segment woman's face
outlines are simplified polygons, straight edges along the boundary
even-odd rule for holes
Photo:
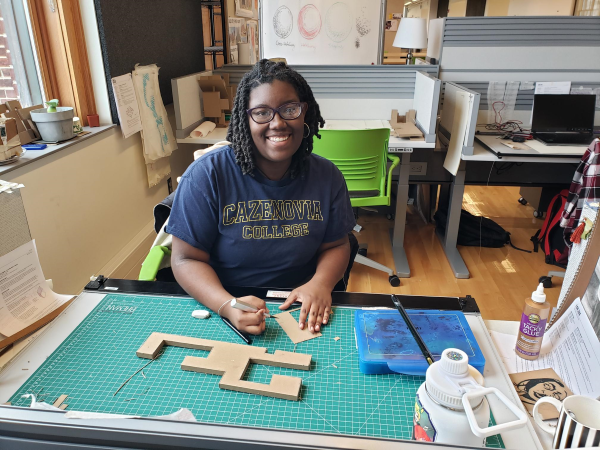
[[[273,162],[282,162],[290,160],[300,146],[305,132],[304,120],[306,112],[305,107],[299,117],[291,120],[284,120],[276,112],[271,122],[264,124],[257,124],[252,118],[248,117],[252,138],[259,154],[257,157]],[[278,108],[283,105],[292,102],[300,102],[297,92],[291,84],[275,79],[271,84],[265,83],[253,89],[250,94],[248,109],[263,106]]]
[[[533,399],[539,399],[546,396],[554,398],[561,401],[565,399],[568,395],[568,394],[564,387],[560,386],[558,383],[550,381],[546,381],[536,385],[530,389],[529,394]]]

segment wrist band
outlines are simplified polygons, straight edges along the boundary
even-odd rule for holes
[[[220,313],[221,310],[226,304],[231,302],[231,301],[235,299],[236,298],[231,298],[233,299],[228,300],[221,305],[217,312],[217,313],[220,317],[221,314]]]

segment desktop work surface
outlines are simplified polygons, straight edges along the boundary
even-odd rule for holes
[[[255,338],[254,346],[267,348],[269,353],[280,350],[311,355],[313,360],[309,372],[252,364],[245,376],[248,381],[269,384],[273,373],[302,377],[301,400],[291,401],[220,389],[218,376],[181,370],[181,361],[191,354],[205,359],[208,352],[170,346],[154,360],[140,360],[135,352],[151,333],[158,332],[237,343],[242,343],[216,316],[203,320],[192,318],[191,311],[203,307],[186,295],[177,284],[108,279],[97,291],[86,291],[0,374],[0,403],[12,398],[13,406],[0,406],[0,446],[7,442],[17,445],[52,438],[54,442],[128,447],[133,445],[186,448],[256,448],[266,441],[279,448],[297,447],[299,442],[308,448],[420,448],[427,443],[411,443],[415,393],[424,378],[397,374],[365,375],[361,373],[354,337],[354,312],[363,308],[392,306],[390,295],[334,292],[332,322],[322,329],[322,336],[294,345],[274,321],[268,321],[265,335]],[[485,377],[487,386],[496,387],[522,409],[521,404],[472,298],[398,296],[407,309],[462,311],[486,360]],[[22,393],[33,393],[50,403],[66,395],[67,411],[103,412],[140,416],[132,419],[115,418],[76,420],[66,418],[62,412],[33,410],[28,407],[30,400],[20,398]],[[532,426],[529,422],[526,427],[505,433],[487,442],[494,446],[542,448]],[[191,411],[197,421],[188,422],[148,420],[147,417],[173,413],[183,406]],[[510,410],[493,396],[489,400],[494,420],[500,424],[514,419]],[[267,289],[255,288],[230,290],[233,296],[252,294],[267,300],[272,308],[278,307],[268,296]]]

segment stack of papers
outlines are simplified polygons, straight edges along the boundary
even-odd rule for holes
[[[72,298],[72,296],[55,294],[49,287],[44,277],[38,257],[35,241],[31,241],[0,257],[0,347],[3,338],[12,336],[48,315]]]
[[[502,358],[508,373],[519,373],[528,371],[552,368],[575,394],[597,398],[600,394],[600,342],[578,297],[560,319],[548,330],[544,336],[541,355],[537,360],[525,360],[515,354],[516,336],[492,331],[490,333]]]

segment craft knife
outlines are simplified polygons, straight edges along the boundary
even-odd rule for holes
[[[232,299],[230,304],[233,308],[248,312],[257,312],[258,308],[255,307],[250,304],[238,299],[234,298],[235,299]],[[270,315],[269,313],[265,313],[263,317],[277,319],[277,317],[275,316]]]

